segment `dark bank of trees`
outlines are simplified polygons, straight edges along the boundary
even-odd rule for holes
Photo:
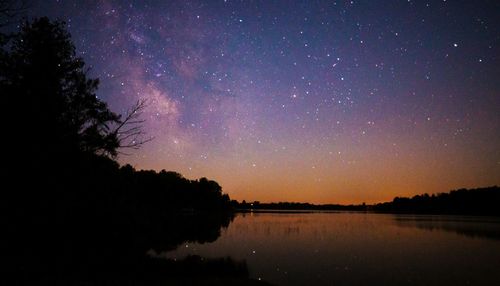
[[[231,203],[234,208],[241,211],[314,211],[362,211],[392,213],[427,214],[445,214],[468,215],[500,216],[500,187],[494,186],[485,188],[453,190],[447,193],[417,195],[411,198],[398,197],[394,198],[392,202],[388,202],[371,205],[362,204],[358,205],[322,204],[316,204],[292,202],[262,203],[255,201],[249,203],[245,201],[239,202],[232,201]]]
[[[266,211],[264,210],[279,211],[281,210],[286,211],[351,211],[366,211],[367,207],[364,203],[359,205],[352,205],[330,204],[317,204],[294,202],[288,202],[266,203],[262,203],[258,201],[250,202],[242,201],[241,203],[232,201],[233,208],[243,211],[253,210],[254,211]]]
[[[121,166],[114,159],[125,149],[137,148],[149,139],[143,133],[140,116],[145,102],[138,102],[123,116],[110,111],[107,105],[96,96],[99,80],[88,78],[88,69],[78,56],[63,23],[41,18],[22,24],[19,32],[1,35],[0,40],[0,84],[4,141],[4,178],[0,203],[2,214],[0,220],[4,241],[0,247],[8,266],[0,270],[2,276],[11,275],[21,283],[74,284],[104,281],[139,281],[142,285],[146,277],[166,278],[176,273],[167,271],[172,262],[151,259],[145,254],[150,250],[160,251],[169,250],[187,241],[203,243],[213,241],[219,237],[221,228],[227,227],[232,219],[230,200],[217,182],[205,178],[190,180],[175,172],[135,170],[131,165]],[[246,272],[226,261],[225,269],[238,269],[235,275],[245,278]],[[213,263],[208,262],[196,268],[213,267]]]
[[[99,80],[87,78],[88,71],[82,59],[77,57],[68,33],[61,22],[52,22],[46,17],[22,24],[20,33],[8,35],[9,40],[2,42],[0,54],[0,86],[4,104],[3,112],[8,140],[4,140],[9,157],[7,162],[9,178],[13,180],[13,190],[9,193],[20,200],[18,206],[25,206],[32,201],[35,205],[47,204],[46,210],[65,208],[85,201],[84,207],[102,203],[107,199],[114,200],[108,209],[128,204],[138,212],[159,212],[153,205],[168,211],[184,209],[217,211],[229,209],[229,197],[223,194],[221,188],[216,182],[203,178],[199,180],[188,180],[173,172],[136,171],[130,166],[120,167],[114,160],[121,151],[127,148],[137,148],[146,141],[139,117],[145,102],[138,102],[123,116],[110,111],[107,105],[96,96]],[[25,213],[30,213],[31,208],[26,208]],[[23,192],[22,196],[15,195]]]
[[[396,197],[393,201],[374,205],[371,209],[378,212],[399,213],[432,214],[448,214],[473,215],[500,216],[500,187],[493,186],[491,187],[472,189],[464,189],[454,190],[447,193],[417,195],[411,198],[404,198]]]

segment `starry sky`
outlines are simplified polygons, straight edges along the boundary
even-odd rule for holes
[[[206,177],[216,180],[233,199],[252,201],[299,201],[317,203],[370,203],[391,200],[395,196],[410,196],[421,193],[445,192],[455,188],[500,185],[500,1],[389,1],[243,1],[221,0],[199,1],[63,1],[32,1],[27,17],[43,16],[66,21],[79,54],[91,69],[88,75],[102,79],[98,95],[114,112],[123,113],[138,99],[146,99],[149,103],[143,114],[145,132],[155,139],[138,150],[119,157],[121,164],[130,163],[137,169],[174,170],[191,179]]]

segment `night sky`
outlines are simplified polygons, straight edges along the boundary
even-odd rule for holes
[[[143,115],[147,135],[155,138],[140,150],[118,157],[121,163],[131,163],[136,169],[174,170],[191,179],[206,177],[216,180],[233,199],[252,201],[300,201],[318,203],[369,203],[390,200],[395,196],[411,196],[423,192],[434,193],[464,187],[500,185],[500,1],[225,1],[61,1],[47,0],[32,3],[29,16],[45,16],[66,21],[79,54],[91,69],[88,75],[102,79],[98,95],[115,112],[124,113],[137,99],[146,99],[150,103]]]

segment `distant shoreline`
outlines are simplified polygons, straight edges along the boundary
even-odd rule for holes
[[[447,193],[417,195],[411,198],[399,197],[394,198],[393,201],[369,205],[365,204],[353,205],[327,204],[319,205],[307,203],[292,202],[262,203],[256,201],[249,203],[245,201],[240,202],[232,201],[232,207],[236,212],[287,213],[304,213],[327,212],[333,213],[344,212],[401,214],[415,215],[419,214],[430,215],[451,215],[500,217],[500,187],[496,186],[482,188],[453,190]]]
[[[348,210],[336,210],[314,209],[309,209],[305,210],[297,209],[236,209],[235,212],[240,213],[353,213],[351,212],[359,213],[363,213],[370,212],[371,214],[371,211]]]
[[[269,209],[236,209],[234,213],[245,214],[253,213],[282,214],[309,214],[313,213],[320,214],[343,214],[347,213],[370,214],[380,214],[410,216],[422,217],[435,216],[465,217],[474,218],[482,217],[483,218],[500,218],[500,216],[496,215],[481,215],[453,213],[422,213],[400,212],[386,212],[370,210],[361,211],[359,210],[326,210],[322,209],[312,210],[305,210]]]

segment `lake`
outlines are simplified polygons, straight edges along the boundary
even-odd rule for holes
[[[175,250],[161,254],[169,258],[181,259],[189,255],[197,255],[208,258],[230,257],[236,260],[246,261],[251,278],[260,279],[275,285],[500,285],[500,220],[496,218],[449,216],[375,214],[371,213],[324,212],[308,213],[259,213],[238,213],[232,223],[221,231],[221,236],[214,242],[201,244],[197,243],[185,243]]]

